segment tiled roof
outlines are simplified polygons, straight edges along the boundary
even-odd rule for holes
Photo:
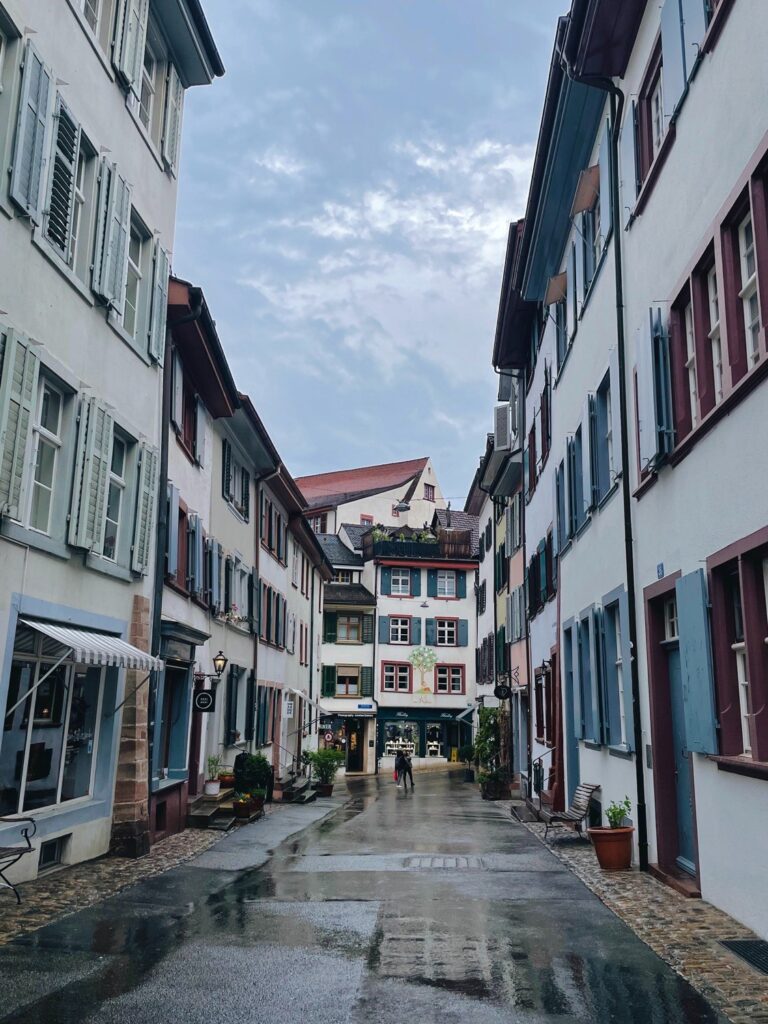
[[[324,606],[335,605],[360,605],[375,608],[376,600],[373,594],[362,584],[338,584],[330,583],[325,586],[324,595]]]
[[[443,509],[436,509],[435,514],[436,519],[442,529],[451,529],[461,531],[471,531],[472,535],[472,550],[476,553],[479,547],[479,517],[462,511],[458,511]],[[450,526],[447,524],[450,516]]]
[[[362,524],[354,524],[344,523],[340,525],[346,532],[351,542],[354,546],[356,550],[362,549],[362,538],[365,533],[372,528],[368,525]]]
[[[328,561],[334,566],[349,566],[362,567],[363,563],[362,557],[356,554],[337,536],[333,534],[318,534],[317,538]]]
[[[412,460],[331,472],[298,478],[296,482],[311,505],[319,504],[318,499],[325,499],[328,504],[340,504],[350,496],[365,493],[376,493],[396,487],[409,481],[423,471],[428,461],[427,457]]]

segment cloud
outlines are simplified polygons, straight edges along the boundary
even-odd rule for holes
[[[270,146],[262,155],[252,154],[250,159],[253,164],[273,174],[293,178],[301,177],[307,168],[307,164],[303,160],[287,151],[278,149]]]

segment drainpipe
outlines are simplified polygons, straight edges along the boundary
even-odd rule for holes
[[[254,524],[255,546],[255,561],[254,568],[258,582],[259,591],[256,597],[256,609],[260,608],[261,587],[260,568],[260,543],[261,513],[261,502],[262,486],[264,482],[280,474],[280,462],[276,467],[256,476],[254,481],[255,485],[255,520]],[[254,680],[254,698],[258,683],[258,668],[259,634],[258,629],[254,635],[252,669]],[[250,742],[253,751],[254,738]]]
[[[648,849],[645,781],[642,753],[642,727],[640,707],[640,690],[637,655],[637,621],[631,497],[629,473],[628,405],[626,382],[626,342],[624,321],[623,268],[621,241],[621,211],[619,195],[619,131],[625,99],[624,94],[611,79],[598,76],[576,75],[563,53],[561,59],[569,78],[573,81],[599,89],[609,94],[611,123],[611,166],[610,170],[612,223],[616,289],[616,319],[621,423],[622,483],[625,564],[628,606],[633,725],[636,741],[635,765],[637,800],[639,866],[642,871],[648,871]]]
[[[376,650],[378,631],[378,601],[379,569],[378,565],[374,561],[374,598],[375,602],[374,609],[373,652],[374,692],[375,690]],[[378,751],[379,735],[378,701],[377,704],[374,731],[375,775],[379,775],[379,755]]]

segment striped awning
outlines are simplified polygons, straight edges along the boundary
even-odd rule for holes
[[[22,623],[72,649],[74,662],[100,666],[111,666],[148,671],[162,671],[163,661],[112,635],[59,626],[48,622],[21,619]]]

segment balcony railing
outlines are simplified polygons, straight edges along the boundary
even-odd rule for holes
[[[365,560],[384,557],[410,559],[468,559],[473,557],[471,532],[466,531],[451,533],[443,533],[433,542],[414,540],[401,540],[394,538],[374,540],[370,535],[363,537],[363,556]]]

